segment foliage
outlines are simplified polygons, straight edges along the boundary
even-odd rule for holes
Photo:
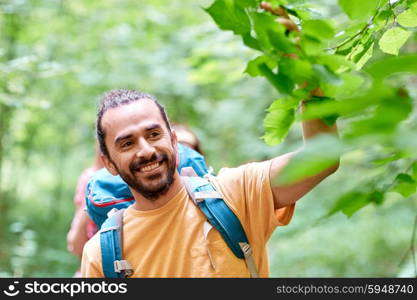
[[[339,8],[349,17],[341,22],[339,18],[314,14],[311,8],[312,4],[305,1],[280,0],[267,2],[254,0],[241,1],[215,0],[207,11],[221,29],[230,30],[239,35],[246,46],[261,53],[248,62],[246,71],[249,75],[264,77],[277,91],[281,97],[272,103],[264,120],[265,133],[264,140],[271,145],[283,142],[293,122],[320,118],[328,124],[338,121],[343,124],[340,129],[340,137],[319,138],[307,144],[298,159],[293,160],[283,172],[282,183],[289,183],[323,170],[333,164],[338,156],[377,145],[381,146],[380,154],[373,159],[379,163],[399,166],[405,163],[414,165],[417,157],[412,149],[414,142],[410,138],[408,143],[400,137],[410,135],[416,126],[407,122],[415,108],[415,101],[411,96],[406,81],[412,74],[417,72],[417,55],[409,53],[398,53],[415,32],[417,3],[405,0],[393,1],[339,1]],[[374,182],[366,186],[360,185],[339,196],[329,214],[341,211],[350,216],[369,203],[381,204],[387,192],[395,191],[407,198],[416,193],[417,178],[409,169],[399,169],[390,175],[392,183],[385,186],[376,186],[380,179],[374,176]],[[283,9],[301,29],[289,31],[276,17],[286,17],[279,9]],[[311,94],[319,88],[327,97],[314,97],[308,101],[303,112],[297,109],[301,102],[309,99]],[[381,155],[391,159],[381,163]],[[398,56],[387,56],[382,53]]]

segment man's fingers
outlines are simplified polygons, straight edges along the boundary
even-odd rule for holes
[[[294,53],[287,53],[283,54],[283,56],[293,59],[297,59],[298,57],[298,55]]]
[[[276,20],[287,28],[287,30],[292,31],[299,31],[299,29],[297,25],[290,19],[287,13],[283,7],[279,6],[275,8],[272,7],[270,3],[264,1],[260,3],[260,7],[266,11],[268,11],[275,15],[279,16]]]
[[[263,2],[260,3],[260,7],[265,10],[271,12],[271,13],[285,18],[289,18],[289,17],[284,8],[280,6],[276,7],[277,8],[272,8],[271,4],[263,1]]]
[[[299,31],[299,30],[298,26],[290,19],[281,17],[276,19],[277,21],[278,22],[283,25],[288,29],[286,30],[293,31]]]
[[[319,88],[321,87],[318,87],[316,88],[311,91],[310,92],[311,96],[315,96],[322,97],[324,96],[324,92]]]
[[[289,32],[294,31],[298,32],[299,31],[300,31],[297,25],[291,20],[284,7],[280,6],[273,8],[270,3],[263,1],[260,4],[260,8],[273,14],[278,16],[278,18],[276,18],[276,21],[284,26]],[[299,55],[292,53],[288,53],[283,55],[293,59],[297,59]],[[298,42],[300,37],[296,37],[296,42]]]

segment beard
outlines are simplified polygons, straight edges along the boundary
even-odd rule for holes
[[[129,186],[132,189],[139,193],[146,198],[150,200],[157,200],[161,196],[167,193],[174,180],[174,176],[176,167],[176,158],[175,151],[169,154],[161,153],[155,153],[148,159],[139,158],[131,162],[129,166],[129,172],[126,172],[116,167],[118,172],[121,177]],[[161,167],[166,163],[167,170],[155,175],[150,175],[146,178],[149,183],[145,183],[144,180],[139,179],[135,174],[144,165],[155,162],[159,162]]]

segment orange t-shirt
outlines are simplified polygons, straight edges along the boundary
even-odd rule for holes
[[[188,196],[184,186],[172,199],[163,206],[154,210],[142,211],[136,210],[131,206],[124,211],[123,230],[123,256],[132,266],[134,270],[132,277],[251,277],[243,259],[237,258],[229,248],[217,230],[211,228],[206,237],[203,230],[206,217]],[[269,273],[268,257],[266,244],[273,231],[276,227],[288,224],[293,214],[294,205],[275,210],[269,176],[271,160],[259,163],[251,163],[235,168],[223,168],[216,177],[210,175],[209,179],[241,221],[254,252],[254,258],[260,277],[268,277]],[[82,277],[104,277],[102,270],[99,234],[96,234],[84,247],[82,262]]]

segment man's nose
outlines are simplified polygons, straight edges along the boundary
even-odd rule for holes
[[[151,144],[145,139],[142,138],[138,140],[139,148],[136,154],[137,157],[140,158],[145,159],[149,159],[154,155],[156,151],[152,144]]]

